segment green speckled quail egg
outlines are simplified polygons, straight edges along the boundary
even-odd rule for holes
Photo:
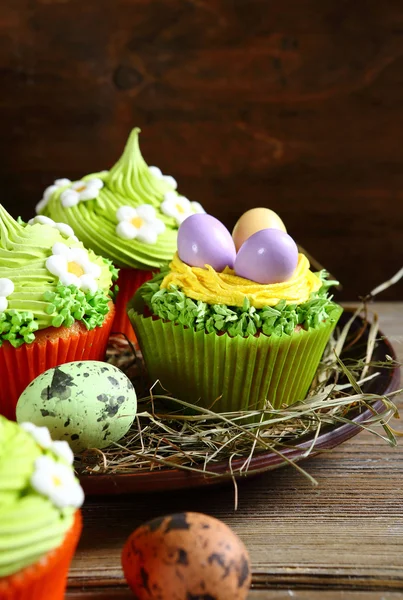
[[[51,368],[32,381],[19,398],[16,411],[18,422],[31,422],[38,426],[47,426],[53,439],[67,440],[73,451],[77,453],[89,448],[104,448],[122,438],[130,428],[134,420],[137,407],[137,398],[133,385],[127,376],[115,366],[100,361],[77,361]]]

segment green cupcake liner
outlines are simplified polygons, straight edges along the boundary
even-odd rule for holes
[[[336,305],[327,320],[314,329],[296,331],[292,335],[270,336],[231,337],[227,334],[219,335],[214,332],[196,331],[179,324],[143,316],[141,301],[137,295],[129,307],[128,314],[136,334],[151,381],[159,381],[164,388],[181,400],[220,412],[226,412],[261,409],[267,405],[266,400],[275,409],[292,404],[305,398],[311,384],[329,338],[342,312],[342,308]]]

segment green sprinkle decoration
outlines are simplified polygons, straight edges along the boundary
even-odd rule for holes
[[[109,310],[108,304],[111,298],[99,289],[94,293],[88,292],[84,293],[74,286],[64,286],[59,283],[55,292],[47,291],[43,294],[43,300],[48,303],[44,311],[52,317],[51,325],[57,328],[62,326],[71,327],[75,321],[82,321],[88,330],[92,329],[103,324],[105,316]],[[25,343],[30,344],[35,340],[35,333],[39,327],[38,323],[31,311],[19,311],[12,309],[0,313],[0,348],[4,341],[9,341],[15,349]]]
[[[73,324],[75,320],[83,322],[88,330],[92,329],[103,324],[105,316],[109,310],[108,304],[111,299],[102,291],[98,289],[95,293],[87,292],[85,293],[73,285],[65,286],[59,283],[55,292],[46,292],[43,297],[49,304],[46,310],[47,314],[54,315],[52,322],[52,327],[59,327],[64,326],[69,327]]]
[[[4,312],[0,314],[0,348],[4,341],[9,341],[14,348],[17,348],[25,343],[31,343],[35,338],[34,332],[38,330],[38,324],[31,311],[18,311],[13,309]]]
[[[204,302],[190,299],[177,286],[171,285],[169,289],[160,289],[160,285],[166,274],[165,270],[143,285],[141,293],[145,303],[152,312],[163,320],[171,321],[193,329],[199,331],[227,333],[232,337],[240,336],[244,337],[253,336],[261,332],[266,336],[274,335],[279,337],[283,335],[291,335],[298,326],[304,329],[317,328],[319,324],[327,319],[334,306],[332,298],[328,293],[329,287],[339,282],[327,280],[327,271],[321,271],[317,274],[322,282],[322,286],[318,292],[312,294],[308,301],[299,305],[291,304],[281,301],[274,307],[267,306],[260,309],[251,306],[249,301],[246,297],[242,307],[234,307],[223,305],[210,305]]]

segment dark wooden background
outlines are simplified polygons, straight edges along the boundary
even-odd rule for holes
[[[18,0],[2,0],[0,13],[1,127],[0,152],[1,200],[14,215],[30,216],[43,188],[57,177],[79,178],[84,173],[109,167],[118,157],[131,126],[138,125],[143,129],[142,147],[146,160],[178,178],[181,191],[232,227],[240,214],[249,207],[264,205],[279,211],[292,235],[344,282],[343,298],[354,299],[393,274],[403,263],[403,4],[400,0]],[[402,298],[402,284],[382,295],[384,299]]]

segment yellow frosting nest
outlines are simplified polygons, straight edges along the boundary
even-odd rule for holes
[[[206,268],[192,267],[182,262],[177,252],[170,264],[170,271],[161,284],[161,288],[167,288],[171,285],[175,285],[179,288],[189,297],[195,300],[200,300],[209,304],[221,304],[241,307],[246,296],[254,308],[262,308],[266,306],[274,306],[284,299],[287,304],[302,304],[308,300],[311,293],[319,290],[322,284],[321,279],[310,270],[310,263],[304,254],[299,254],[297,267],[291,279],[284,282],[272,284],[260,284],[236,275],[233,270],[227,267],[222,273],[218,273],[208,264]]]

